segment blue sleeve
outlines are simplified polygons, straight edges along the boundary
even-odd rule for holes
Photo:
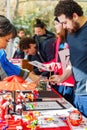
[[[7,57],[6,59],[6,54],[4,50],[0,50],[0,62],[4,70],[8,76],[15,75],[19,75],[21,70],[19,66],[15,65],[8,61]]]

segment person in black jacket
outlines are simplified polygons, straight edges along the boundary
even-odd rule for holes
[[[33,37],[37,46],[37,50],[38,56],[39,57],[38,61],[43,62],[48,62],[52,60],[53,58],[54,60],[55,54],[55,45],[56,39],[55,34],[51,32],[46,29],[46,24],[42,21],[40,19],[36,19],[36,24],[34,26],[35,35]],[[49,78],[49,73],[47,72],[42,73],[43,76],[48,76]],[[36,74],[40,74],[41,73],[37,70],[39,69],[36,69],[34,70]]]
[[[43,63],[47,62],[46,63],[52,60],[53,58],[54,60],[55,54],[55,44],[56,40],[55,35],[46,30],[44,34],[39,36],[35,34],[33,38],[28,38],[28,37],[21,39],[19,44],[20,50],[24,52],[26,54],[27,54],[29,59],[27,60],[32,61],[36,60],[38,61],[42,63]],[[49,72],[45,71],[43,72],[42,70],[42,72],[37,68],[35,67],[33,71],[35,74],[49,77]],[[43,29],[40,27],[39,27],[39,28]]]

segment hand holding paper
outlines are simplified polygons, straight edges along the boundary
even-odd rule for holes
[[[41,63],[37,61],[33,61],[28,63],[31,64],[34,66],[38,67],[40,69],[47,71],[54,71],[55,73],[55,69],[59,70],[61,67],[61,63],[56,62],[58,63],[53,62],[49,63]]]

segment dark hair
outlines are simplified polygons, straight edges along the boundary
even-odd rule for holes
[[[13,35],[13,39],[17,34],[17,32],[15,27],[14,26],[5,16],[1,15],[0,16],[0,37],[6,36],[12,33]]]
[[[22,52],[24,49],[28,49],[29,48],[29,44],[36,44],[34,39],[29,37],[24,37],[26,38],[22,38],[19,43],[19,47]]]
[[[39,19],[36,19],[36,25],[35,23],[34,27],[39,27],[43,29],[45,26],[46,28],[46,24]]]
[[[18,29],[17,28],[17,33],[21,32],[19,31],[24,31],[25,33],[25,29],[22,27]]]
[[[72,19],[73,15],[73,13],[77,13],[78,16],[82,16],[83,14],[83,12],[81,6],[76,2],[72,0],[60,0],[58,4],[56,6],[54,11],[54,15],[58,17],[59,16],[63,14],[70,19]]]
[[[55,16],[54,21],[60,22],[58,21],[60,20],[56,17]]]

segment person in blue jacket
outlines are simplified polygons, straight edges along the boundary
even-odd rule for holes
[[[33,80],[38,80],[39,78],[39,77],[33,74],[28,70],[25,70],[16,65],[15,65],[10,62],[9,61],[6,57],[6,53],[5,50],[10,39],[16,36],[16,30],[14,26],[5,16],[1,15],[0,16],[0,80],[3,80],[5,77],[15,75],[23,77],[25,80],[28,76]]]

